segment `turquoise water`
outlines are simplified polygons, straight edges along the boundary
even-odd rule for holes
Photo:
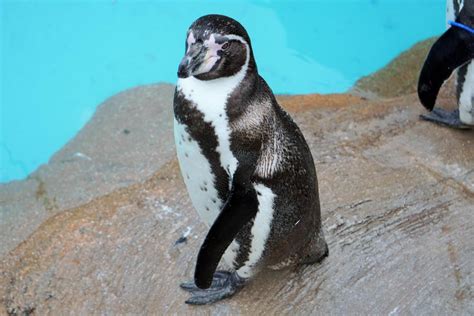
[[[445,0],[398,0],[242,1],[80,1],[0,1],[1,37],[0,41],[1,75],[0,95],[1,107],[0,149],[1,157],[0,182],[23,178],[33,171],[72,138],[91,116],[99,103],[115,93],[137,85],[161,82],[175,82],[177,66],[184,51],[185,32],[192,21],[203,14],[218,13],[234,17],[244,25],[250,34],[259,70],[276,93],[344,92],[360,77],[374,72],[417,41],[442,33],[445,28]]]

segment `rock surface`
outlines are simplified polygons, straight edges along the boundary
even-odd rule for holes
[[[279,100],[301,127],[314,156],[319,178],[323,223],[331,254],[322,264],[277,271],[264,271],[235,297],[210,306],[193,307],[183,304],[188,295],[179,289],[178,284],[192,277],[197,251],[207,231],[191,205],[180,176],[172,145],[171,86],[155,85],[134,89],[113,97],[101,106],[93,119],[78,136],[29,179],[0,186],[0,238],[3,256],[0,265],[0,313],[71,314],[296,314],[474,314],[474,131],[459,131],[442,128],[417,119],[423,110],[414,94],[388,99],[369,100],[352,95],[328,95],[282,96]],[[444,107],[453,107],[454,98],[448,93],[442,95],[438,103]],[[182,235],[187,235],[186,242],[175,244]]]
[[[43,221],[63,210],[83,204],[95,198],[149,177],[164,163],[175,156],[173,138],[169,131],[172,127],[170,100],[173,96],[173,89],[171,85],[140,87],[120,93],[109,99],[98,107],[94,116],[76,136],[50,159],[49,163],[42,166],[25,180],[0,185],[0,256],[4,255],[32,233]]]

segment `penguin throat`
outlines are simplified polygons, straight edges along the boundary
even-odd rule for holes
[[[178,91],[182,93],[185,97],[187,99],[197,105],[208,107],[215,106],[221,107],[226,105],[228,96],[239,86],[246,75],[248,66],[246,63],[235,75],[227,77],[223,77],[211,80],[200,80],[194,77],[182,78],[178,79],[177,87]]]

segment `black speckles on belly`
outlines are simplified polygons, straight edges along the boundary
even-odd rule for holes
[[[217,200],[213,198],[211,201],[212,201],[212,203],[216,204],[217,202]]]
[[[188,158],[189,158],[189,156],[187,152],[185,152],[185,157]]]

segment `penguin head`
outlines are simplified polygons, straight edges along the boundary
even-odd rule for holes
[[[178,68],[178,78],[186,78],[192,76],[200,80],[210,80],[225,77],[229,77],[234,75],[244,68],[248,71],[256,71],[256,69],[249,36],[243,26],[238,22],[231,18],[220,15],[207,15],[198,19],[192,24],[188,30],[185,46],[185,54]]]

